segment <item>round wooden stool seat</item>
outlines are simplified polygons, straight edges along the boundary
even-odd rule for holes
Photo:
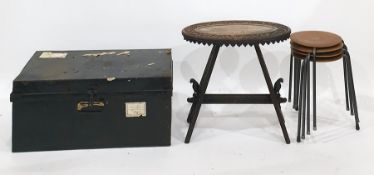
[[[318,54],[319,53],[326,53],[335,52],[339,50],[342,50],[344,45],[345,44],[341,43],[335,46],[323,48],[315,48],[316,49],[316,53]],[[294,49],[300,50],[300,51],[308,53],[312,53],[314,49],[314,48],[311,47],[307,47],[291,42],[291,47]]]
[[[341,37],[333,33],[321,31],[302,31],[293,33],[292,33],[290,37],[291,41],[291,49],[292,53],[296,58],[300,59],[304,59],[308,54],[312,54],[315,48],[316,54],[316,62],[326,62],[335,61],[343,57],[343,48],[344,44]]]
[[[322,48],[333,47],[343,43],[343,41],[341,37],[333,33],[321,31],[302,31],[300,32],[296,32],[291,34],[290,38],[292,43],[294,43],[305,47],[314,48]]]
[[[341,49],[333,51],[329,52],[326,52],[316,53],[316,56],[319,57],[330,57],[338,55],[343,53],[343,50]],[[291,50],[298,53],[306,56],[307,55],[310,53],[310,54],[313,52],[306,52],[292,47]]]
[[[328,54],[320,55],[317,54],[316,57],[316,61],[319,62],[329,62],[338,60],[343,57],[343,53],[342,51],[340,52],[332,52]],[[304,53],[297,50],[292,49],[292,54],[295,58],[300,59],[305,59],[308,54],[309,53]]]

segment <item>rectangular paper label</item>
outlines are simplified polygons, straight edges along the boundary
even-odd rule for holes
[[[125,107],[126,117],[145,117],[146,115],[146,102],[127,102],[126,104],[125,102]]]
[[[44,59],[48,59],[57,58],[61,59],[66,58],[67,54],[68,53],[56,52],[42,52],[42,53],[39,57],[39,58]]]

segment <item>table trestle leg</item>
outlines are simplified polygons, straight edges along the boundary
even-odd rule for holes
[[[277,114],[278,119],[286,142],[288,145],[290,142],[290,141],[285,124],[284,118],[282,113],[279,99],[276,96],[272,82],[267,68],[264,60],[263,55],[260,48],[258,44],[254,46],[256,47],[255,48],[261,68],[262,68],[263,74],[265,78],[270,95],[271,99],[272,99],[273,105]]]
[[[209,81],[211,76],[218,53],[221,46],[222,45],[213,45],[208,61],[204,70],[204,72],[199,85],[198,83],[197,85],[197,81],[192,79],[191,81],[193,84],[194,91],[194,96],[198,97],[194,100],[194,101],[191,107],[188,118],[189,124],[189,128],[185,139],[185,143],[189,143],[191,138],[194,127],[201,107],[202,95],[204,95],[208,86]]]

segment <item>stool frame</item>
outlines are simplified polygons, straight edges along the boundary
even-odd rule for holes
[[[288,101],[291,102],[292,86],[292,79],[293,77],[294,83],[294,89],[293,107],[298,113],[297,141],[298,142],[305,138],[305,123],[307,128],[306,131],[309,136],[310,132],[310,67],[310,62],[314,63],[313,64],[313,130],[317,130],[316,105],[316,49],[313,49],[313,52],[308,54],[305,58],[296,58],[291,53],[290,63],[289,88]],[[353,74],[350,55],[347,47],[344,43],[343,50],[343,64],[344,78],[345,96],[346,110],[349,111],[350,109],[350,114],[355,117],[356,130],[360,130],[356,96],[353,78]],[[292,72],[295,75],[292,77]]]

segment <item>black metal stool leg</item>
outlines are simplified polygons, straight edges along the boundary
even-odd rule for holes
[[[297,103],[296,95],[297,87],[297,72],[298,62],[297,64],[298,59],[295,57],[294,56],[293,61],[294,62],[293,65],[294,65],[293,68],[293,87],[294,85],[293,90],[293,109],[296,109],[296,104],[294,103]]]
[[[286,142],[288,145],[290,142],[290,141],[285,124],[284,118],[282,113],[279,99],[276,96],[272,82],[268,71],[264,60],[263,55],[259,46],[260,45],[255,45],[255,49],[265,78],[269,92],[270,92],[270,96],[272,100],[273,105],[277,114],[278,119]]]
[[[360,130],[359,121],[357,106],[357,102],[356,97],[354,84],[353,79],[353,75],[352,68],[351,64],[350,55],[348,51],[349,50],[345,50],[346,59],[347,63],[348,73],[349,86],[351,97],[351,101],[353,101],[353,106],[351,106],[351,108],[353,107],[354,108],[354,112],[356,124],[356,130]]]
[[[201,106],[202,101],[202,97],[205,93],[208,86],[209,80],[213,70],[216,59],[218,55],[219,49],[222,46],[218,45],[213,45],[212,51],[211,52],[202,77],[199,85],[195,80],[191,80],[191,82],[195,83],[193,85],[195,93],[193,103],[191,107],[189,115],[187,120],[189,121],[189,128],[185,139],[185,143],[189,143],[195,125]]]
[[[348,65],[347,56],[344,52],[343,58],[343,62],[344,62],[347,73],[346,72],[347,76],[347,87],[348,93],[347,91],[348,99],[348,103],[351,108],[350,109],[350,113],[353,117],[354,115],[353,99],[351,91],[350,79],[350,75]]]
[[[298,106],[300,107],[298,111],[298,118],[297,135],[297,142],[300,142],[301,140],[302,121],[302,115],[303,111],[302,104],[304,100],[303,99],[303,92],[304,88],[303,87],[305,79],[303,78],[300,79],[300,83],[298,84],[300,91],[300,95],[298,99]],[[301,76],[302,78],[303,77],[305,72],[304,73],[305,68],[303,63],[301,66]]]
[[[355,113],[354,108],[354,103],[352,90],[351,85],[350,79],[351,77],[348,64],[348,59],[346,53],[343,57],[343,60],[345,60],[345,62],[348,76],[347,74],[348,91],[349,99],[349,104],[351,108],[350,109],[350,113],[353,117]]]
[[[345,44],[343,47],[344,56],[343,54],[343,61],[345,65],[345,67],[347,71],[347,80],[348,96],[350,108],[350,113],[353,117],[355,115],[354,112],[354,103],[352,91],[351,87],[350,78],[351,74],[350,73],[348,60],[347,56],[348,58],[347,48]]]
[[[344,51],[343,49],[344,54],[343,57],[343,61],[345,65],[347,72],[347,83],[349,104],[351,108],[350,109],[350,113],[353,117],[354,115],[354,104],[353,95],[351,87],[350,78],[351,75],[349,70],[347,54],[346,48],[347,49],[345,45],[344,47]]]
[[[349,105],[350,106],[349,102],[350,103],[349,93],[348,86],[349,86],[348,83],[348,77],[347,68],[346,59],[344,55],[343,58],[343,66],[344,76],[345,92],[346,108],[347,111],[351,110],[350,109]]]
[[[303,83],[301,87],[302,87],[302,110],[300,108],[300,111],[302,111],[302,135],[301,138],[304,139],[305,139],[306,123],[307,105],[307,101],[308,97],[307,94],[308,88],[307,90],[308,84],[308,66],[310,55],[309,53],[304,60],[303,63],[303,74],[302,79]]]
[[[293,63],[293,56],[291,53],[290,60],[290,64],[289,79],[289,87],[288,98],[288,102],[291,102],[292,84],[292,79]]]
[[[293,108],[296,110],[298,110],[299,92],[300,78],[301,74],[300,72],[301,64],[301,60],[299,59],[294,58],[294,62],[295,66],[294,71],[295,69],[294,74],[294,103]]]
[[[301,107],[300,105],[299,109],[302,115],[301,117],[302,119],[302,127],[301,138],[304,139],[305,139],[305,104],[306,92],[305,94],[306,88],[306,74],[306,60],[304,60],[303,63],[302,77],[301,78],[302,84],[300,89],[301,103]]]
[[[317,130],[317,126],[316,109],[316,61],[317,63],[316,58],[316,52],[314,48],[313,55],[313,130]]]
[[[306,110],[307,114],[307,134],[310,135],[310,57],[309,55],[307,62],[307,88],[306,86],[307,90],[307,112]]]

